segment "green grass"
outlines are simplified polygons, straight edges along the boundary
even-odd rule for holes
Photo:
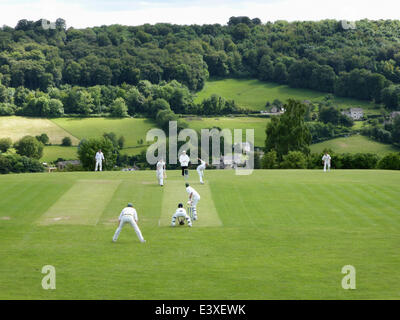
[[[291,88],[286,85],[281,85],[276,83],[264,82],[254,79],[224,79],[205,82],[205,87],[196,95],[195,102],[200,103],[203,99],[207,98],[213,94],[217,94],[229,100],[234,100],[239,106],[248,108],[254,110],[265,110],[265,105],[267,101],[271,102],[277,98],[283,102],[290,98],[301,100],[320,101],[328,94],[326,93],[312,90]],[[353,99],[336,97],[334,102],[344,109],[352,107],[361,107],[367,109],[371,109],[375,106],[370,102]],[[367,110],[368,114],[372,110]]]
[[[80,139],[87,138],[96,138],[101,136],[106,132],[114,132],[118,137],[122,135],[125,137],[125,147],[133,147],[138,146],[137,141],[141,139],[145,140],[147,131],[155,126],[154,122],[148,119],[126,118],[121,119],[103,118],[60,118],[51,120],[56,124]]]
[[[265,132],[266,126],[270,119],[268,118],[244,117],[229,117],[209,118],[205,118],[196,117],[192,118],[186,118],[186,121],[189,123],[189,127],[201,132],[201,129],[209,129],[215,127],[223,129],[242,129],[242,138],[244,142],[246,138],[246,129],[254,129],[254,140],[256,146],[261,147],[265,146],[265,140],[266,136]],[[233,140],[233,134],[232,137]]]
[[[45,133],[49,136],[50,143],[55,144],[61,144],[62,139],[67,136],[71,138],[73,144],[76,145],[80,142],[76,137],[57,125],[56,123],[48,119],[38,118],[32,118],[13,116],[9,116],[5,117],[0,117],[0,138],[6,137],[10,137],[14,142],[26,135],[36,136]]]
[[[348,137],[331,139],[323,142],[314,144],[310,146],[311,152],[317,153],[321,153],[326,148],[330,149],[336,153],[373,153],[383,155],[392,152],[396,152],[400,151],[400,150],[391,145],[385,144],[378,142],[372,140],[367,137],[360,135],[355,135]]]
[[[295,299],[399,299],[400,276],[399,272],[400,220],[400,171],[335,170],[326,175],[320,170],[260,170],[249,176],[235,176],[234,170],[206,171],[206,185],[199,185],[195,171],[190,173],[190,181],[202,196],[198,206],[199,222],[192,227],[166,227],[161,222],[173,214],[174,204],[185,201],[183,181],[178,171],[170,172],[164,189],[157,185],[154,171],[128,172],[25,174],[0,176],[0,299]],[[139,225],[147,242],[141,245],[131,227],[125,226],[117,243],[111,243],[120,209],[131,200],[139,213]],[[351,264],[357,271],[357,290],[345,290],[341,288],[342,266]],[[42,266],[51,264],[56,268],[56,290],[42,290]]]
[[[72,146],[68,147],[60,146],[45,146],[43,151],[43,155],[41,159],[39,159],[43,162],[53,162],[60,158],[67,160],[73,160],[78,158],[77,153],[77,147]]]

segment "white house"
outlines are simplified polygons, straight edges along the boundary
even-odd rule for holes
[[[395,111],[390,114],[390,118],[392,121],[398,116],[400,116],[400,111]]]
[[[354,120],[362,120],[364,115],[363,109],[361,108],[350,108],[349,110],[343,111],[342,110],[342,114],[343,114],[353,119]]]

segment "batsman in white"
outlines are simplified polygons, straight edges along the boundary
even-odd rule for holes
[[[322,158],[322,161],[324,165],[324,172],[328,171],[327,170],[327,168],[329,172],[330,171],[331,163],[331,156],[327,153],[329,152],[325,152],[325,153]]]
[[[139,239],[142,243],[146,242],[143,237],[141,232],[137,224],[138,220],[137,212],[136,211],[133,207],[132,203],[128,203],[127,207],[126,207],[122,210],[120,215],[119,218],[119,224],[117,229],[113,237],[113,242],[116,242],[121,231],[125,223],[129,223],[134,229]]]
[[[204,184],[203,177],[204,179],[204,170],[206,169],[207,163],[203,160],[199,158],[197,159],[200,161],[200,165],[196,169],[199,175],[201,185],[202,184]]]
[[[102,149],[99,149],[95,156],[96,163],[95,167],[95,171],[97,171],[99,167],[99,172],[100,171],[102,171],[102,161],[105,160],[104,156],[101,150]]]
[[[185,184],[186,188],[186,192],[188,193],[189,197],[188,203],[191,207],[192,213],[193,211],[193,220],[198,220],[197,215],[197,211],[196,207],[199,200],[200,200],[200,196],[198,192],[192,187],[190,187],[189,183],[187,183]]]
[[[164,176],[166,179],[166,165],[162,158],[157,162],[156,167],[156,173],[158,181],[160,186],[163,186],[164,182]]]
[[[186,180],[188,177],[188,168],[190,160],[189,156],[186,153],[186,151],[183,151],[179,157],[179,161],[181,166],[182,171],[182,175]]]
[[[183,208],[183,204],[181,203],[179,203],[176,211],[172,217],[171,225],[173,228],[176,224],[176,220],[178,217],[179,223],[179,224],[183,225],[184,224],[183,220],[179,219],[180,218],[186,219],[187,222],[189,227],[192,227],[192,222],[190,218],[187,214],[186,210]]]

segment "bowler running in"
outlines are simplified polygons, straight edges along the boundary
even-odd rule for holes
[[[203,184],[204,184],[203,177],[204,179],[204,172],[206,168],[207,164],[205,161],[199,158],[197,159],[200,161],[200,165],[196,169],[199,175],[200,183]]]

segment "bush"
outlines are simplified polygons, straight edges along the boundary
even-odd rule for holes
[[[8,155],[4,156],[0,155],[0,174],[6,174],[11,172],[15,173],[36,172],[43,172],[44,168],[42,164],[37,160],[33,159],[27,157],[14,154],[15,155]]]
[[[127,107],[124,99],[122,98],[118,98],[113,101],[113,102],[110,109],[111,113],[110,112],[111,117],[127,117],[128,115],[128,107]]]
[[[35,138],[31,136],[26,136],[22,138],[14,145],[14,146],[16,150],[19,155],[25,156],[30,158],[39,159],[42,157],[43,153],[43,144]]]
[[[388,154],[381,159],[378,164],[378,168],[382,169],[393,170],[400,170],[400,152],[396,153],[392,153]]]
[[[377,167],[377,164],[379,160],[379,158],[376,154],[366,153],[359,153],[352,155],[353,167],[353,168],[358,169],[373,169]]]
[[[125,143],[125,139],[124,136],[120,136],[120,138],[118,140],[118,146],[121,150],[123,148]]]
[[[260,154],[257,150],[255,153],[254,151],[254,169],[261,169],[261,165]]]
[[[103,162],[103,168],[106,169],[111,170],[114,166],[116,162],[117,154],[114,152],[115,148],[111,140],[107,138],[103,137],[99,139],[82,139],[78,147],[78,155],[80,162],[81,160],[82,165],[85,170],[94,170],[95,166],[95,155],[98,150],[101,149],[104,155],[105,159]]]
[[[264,154],[261,161],[261,167],[264,169],[275,169],[279,167],[277,160],[277,154],[275,150],[272,150]]]
[[[331,156],[331,167],[338,169],[375,169],[379,160],[378,155],[369,153],[362,153],[352,154],[348,153],[340,154],[335,154],[329,151],[328,152]],[[323,153],[318,154],[314,153],[308,157],[308,169],[318,169],[323,167],[322,160]]]
[[[49,138],[47,134],[45,133],[40,134],[42,135],[36,136],[36,139],[41,142],[45,145],[49,143]]]
[[[14,115],[15,113],[15,105],[13,105],[9,103],[0,103],[0,116],[7,116]]]
[[[286,169],[303,169],[307,168],[307,164],[306,157],[302,152],[298,151],[290,151],[288,154],[283,156],[283,160],[280,165],[281,168]]]
[[[9,138],[1,138],[0,141],[0,152],[4,153],[8,151],[8,150],[12,145],[12,140]]]
[[[72,141],[70,137],[64,137],[62,140],[62,144],[60,145],[65,146],[70,146],[72,145]]]

